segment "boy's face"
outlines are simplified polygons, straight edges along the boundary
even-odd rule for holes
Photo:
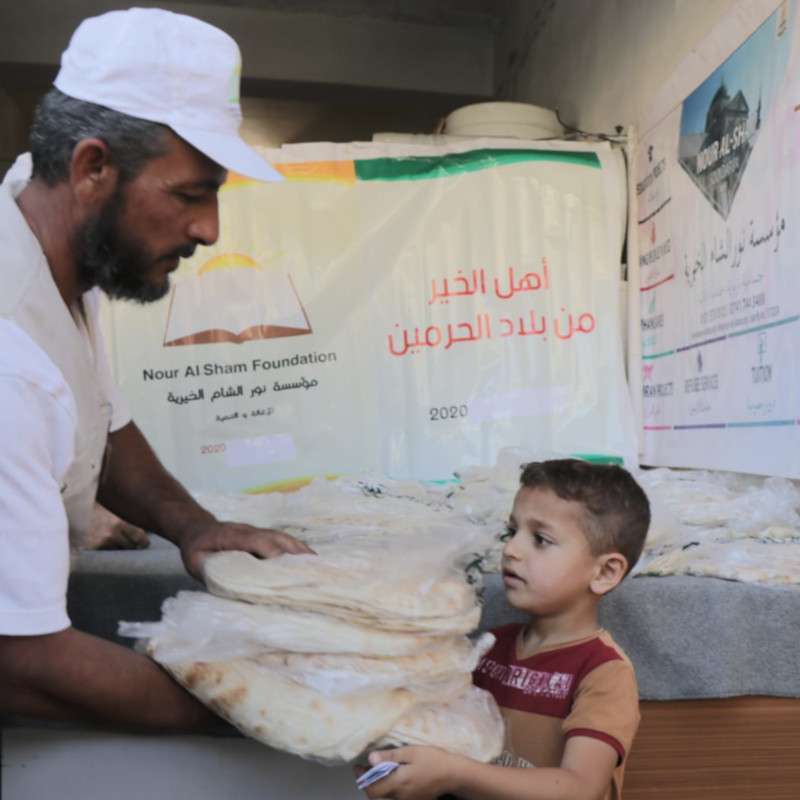
[[[511,606],[536,616],[558,615],[575,609],[591,597],[590,584],[597,573],[598,558],[592,555],[581,525],[583,510],[578,503],[561,499],[549,489],[523,487],[517,492],[509,522],[509,532],[513,534],[503,549],[503,574],[506,596]]]

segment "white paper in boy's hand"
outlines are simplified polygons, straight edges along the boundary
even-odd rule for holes
[[[357,788],[362,791],[372,784],[385,777],[399,767],[398,762],[389,761],[385,761],[377,764],[364,773],[359,776],[357,780]]]

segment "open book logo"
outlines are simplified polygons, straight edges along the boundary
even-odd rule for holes
[[[273,267],[264,268],[249,256],[238,253],[227,253],[211,258],[173,286],[163,346],[172,346],[220,343],[241,343],[245,341],[311,334],[311,325],[290,276]]]

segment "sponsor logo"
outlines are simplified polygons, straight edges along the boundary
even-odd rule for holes
[[[773,374],[773,365],[765,362],[768,347],[767,338],[767,333],[762,331],[758,336],[756,348],[758,364],[751,367],[751,379],[753,384],[771,383]]]
[[[702,351],[698,349],[695,362],[697,376],[685,380],[684,385],[684,393],[695,393],[719,390],[719,376],[717,373],[711,374],[703,374],[704,366]]]

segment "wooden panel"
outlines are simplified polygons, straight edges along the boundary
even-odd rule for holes
[[[797,800],[800,796],[800,699],[752,697],[725,699],[641,703],[642,721],[629,758],[623,793],[624,800],[754,800],[761,797],[770,800]]]

